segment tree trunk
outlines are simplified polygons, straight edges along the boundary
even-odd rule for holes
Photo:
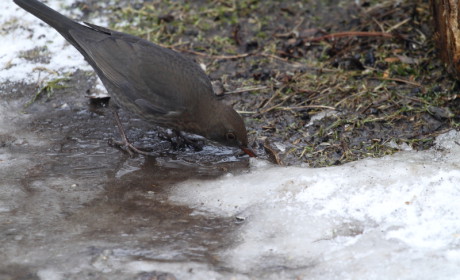
[[[460,13],[460,5],[459,0],[430,0],[432,9],[435,29],[434,38],[438,48],[441,59],[446,64],[448,72],[455,76],[456,78],[460,79]]]

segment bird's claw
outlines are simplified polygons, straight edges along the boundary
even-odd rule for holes
[[[130,143],[125,141],[116,141],[112,139],[109,139],[108,142],[109,145],[115,147],[116,147],[127,152],[128,152],[131,157],[134,157],[135,154],[140,154],[148,156],[152,155],[151,153],[143,151],[135,147]]]
[[[159,133],[159,137],[168,141],[172,144],[175,149],[179,149],[185,146],[188,146],[192,148],[196,151],[200,151],[203,149],[203,145],[204,145],[202,141],[198,139],[194,139],[178,131],[174,130],[173,129],[173,133],[167,132],[160,134]]]

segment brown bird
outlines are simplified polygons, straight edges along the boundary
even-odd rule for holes
[[[194,62],[177,52],[160,46],[135,36],[111,30],[91,24],[82,25],[68,18],[36,0],[13,0],[16,4],[37,17],[55,29],[82,54],[98,75],[112,98],[119,106],[139,116],[150,123],[178,131],[182,131],[200,135],[228,146],[239,147],[250,156],[257,156],[248,146],[247,132],[241,116],[232,108],[220,102],[214,93],[209,79],[202,69]],[[121,127],[119,126],[125,145],[133,150],[137,151],[127,140]]]

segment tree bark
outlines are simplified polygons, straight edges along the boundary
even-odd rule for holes
[[[430,0],[433,15],[435,31],[434,35],[434,39],[437,45],[441,59],[446,65],[448,72],[455,76],[456,78],[460,79],[460,13],[460,5],[459,0]]]

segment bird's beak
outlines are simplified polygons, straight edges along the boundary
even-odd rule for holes
[[[247,147],[241,146],[239,147],[247,154],[251,157],[257,157],[257,156],[253,150]]]

